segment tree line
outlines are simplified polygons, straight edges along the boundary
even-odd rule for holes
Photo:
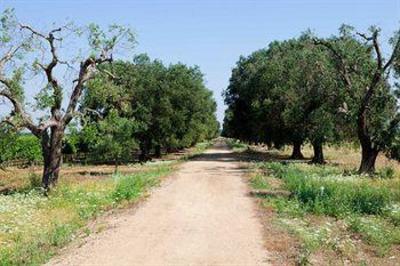
[[[388,43],[392,50],[386,57],[379,42],[381,29],[371,26],[367,34],[356,32],[352,26],[342,25],[338,34],[327,38],[320,38],[308,30],[299,37],[283,41],[274,41],[266,48],[258,50],[246,57],[241,57],[232,71],[229,85],[224,92],[224,99],[228,107],[225,114],[223,135],[254,143],[262,143],[279,148],[285,145],[293,145],[292,159],[302,159],[301,146],[308,141],[312,145],[314,152],[312,163],[324,163],[323,146],[327,144],[335,144],[345,142],[358,142],[361,147],[360,173],[374,173],[377,155],[382,152],[395,159],[400,159],[399,140],[399,132],[400,114],[398,109],[400,62],[400,45],[399,32],[395,33]]]
[[[146,54],[136,55],[132,61],[116,61],[111,65],[105,66],[106,72],[113,73],[113,77],[103,73],[98,75],[88,83],[88,88],[83,95],[80,109],[85,115],[80,118],[79,129],[73,125],[67,142],[75,146],[78,151],[90,152],[104,159],[112,160],[117,163],[126,159],[128,154],[139,149],[140,153],[139,160],[143,161],[150,160],[150,154],[160,158],[162,151],[169,152],[192,146],[201,141],[212,138],[218,133],[219,125],[215,117],[216,105],[211,92],[204,85],[203,75],[198,67],[189,67],[180,63],[165,66],[160,60],[151,60]]]
[[[8,149],[13,137],[20,136],[14,132],[29,132],[36,137],[39,143],[43,160],[42,186],[46,191],[57,182],[62,164],[63,152],[91,152],[100,157],[112,160],[117,164],[133,154],[135,150],[140,149],[140,160],[145,161],[149,159],[152,152],[159,156],[163,150],[169,151],[191,146],[200,141],[214,137],[217,133],[219,126],[215,116],[216,104],[204,83],[203,75],[198,67],[189,67],[180,63],[167,66],[160,61],[151,59],[145,55],[135,56],[133,60],[125,61],[113,59],[115,54],[130,54],[136,43],[136,36],[128,26],[112,25],[105,29],[95,24],[79,27],[69,22],[64,25],[47,30],[39,30],[30,25],[19,22],[13,9],[6,9],[0,16],[0,98],[4,104],[2,110],[10,109],[9,113],[1,113],[0,125],[1,149]],[[29,99],[25,96],[27,91],[37,91],[33,99]],[[4,155],[1,160],[7,159]]]

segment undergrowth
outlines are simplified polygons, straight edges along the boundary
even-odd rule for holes
[[[142,196],[145,191],[159,182],[160,178],[171,172],[173,164],[167,163],[162,163],[157,165],[147,166],[142,172],[130,175],[116,175],[111,178],[100,180],[87,180],[79,182],[62,183],[52,191],[48,197],[44,197],[40,191],[36,189],[25,192],[20,192],[8,195],[0,195],[0,265],[38,265],[44,262],[56,252],[57,248],[64,245],[75,238],[80,228],[86,225],[88,220],[111,208],[119,207],[135,201]]]
[[[238,152],[240,152],[247,149],[248,147],[248,145],[236,139],[226,139],[226,142],[229,148],[233,149],[233,151]]]
[[[302,207],[310,212],[318,214],[324,214],[337,217],[342,217],[354,213],[358,214],[379,215],[384,214],[389,206],[394,203],[396,197],[396,193],[392,191],[387,180],[377,179],[355,175],[344,175],[340,173],[338,169],[334,167],[314,166],[304,166],[294,164],[268,163],[262,167],[276,177],[283,180],[285,188],[290,191],[295,199],[302,203]]]
[[[373,177],[361,176],[349,171],[343,171],[340,167],[326,165],[322,166],[311,165],[303,163],[291,163],[270,162],[256,164],[256,172],[250,180],[251,186],[256,189],[263,188],[271,188],[270,183],[273,179],[282,181],[280,187],[271,189],[284,189],[290,192],[290,197],[276,196],[267,196],[262,201],[264,206],[273,207],[277,213],[277,223],[299,238],[302,244],[298,259],[298,264],[308,264],[312,254],[318,250],[325,249],[333,250],[341,260],[356,261],[356,256],[361,249],[358,237],[365,244],[371,246],[375,256],[382,258],[389,254],[393,245],[400,245],[400,183],[398,179],[391,178],[391,170],[385,170],[384,177],[377,176]],[[357,261],[363,263],[362,259]]]

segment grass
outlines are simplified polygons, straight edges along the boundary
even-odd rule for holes
[[[43,170],[41,165],[35,165],[26,168],[8,167],[4,169],[0,169],[0,193],[18,192],[30,190],[35,183],[40,185],[41,181],[40,179]],[[93,165],[71,164],[64,164],[61,169],[61,180],[74,180],[78,181],[90,178],[103,179],[108,178],[114,174],[115,170],[115,165]],[[206,141],[197,144],[193,147],[187,149],[175,154],[174,153],[163,155],[162,160],[179,161],[183,161],[189,159],[193,156],[202,152],[212,144],[212,141]],[[118,172],[125,175],[129,175],[142,171],[141,164],[135,163],[120,165],[118,168]],[[153,162],[157,163],[158,159]]]
[[[229,148],[233,149],[233,151],[237,152],[241,152],[247,149],[248,145],[238,140],[234,139],[226,139],[226,142]]]
[[[111,209],[128,206],[143,197],[148,189],[159,184],[161,177],[166,176],[172,172],[177,162],[186,160],[192,155],[201,153],[210,146],[212,142],[204,142],[197,145],[178,158],[167,161],[149,162],[143,165],[121,166],[122,172],[112,175],[98,176],[82,175],[81,173],[95,170],[101,172],[111,172],[114,168],[107,166],[87,166],[76,169],[72,167],[65,169],[60,184],[50,192],[49,196],[45,197],[40,190],[36,188],[40,183],[39,175],[34,171],[26,175],[24,179],[13,175],[13,171],[5,172],[12,175],[9,179],[3,179],[4,185],[15,184],[17,189],[9,194],[0,194],[0,266],[17,265],[39,265],[45,262],[56,253],[58,249],[74,239],[81,233],[88,236],[92,231],[85,225],[92,219]]]
[[[272,160],[271,162],[263,162],[253,163],[254,170],[249,182],[253,189],[284,190],[291,192],[289,197],[282,196],[272,193],[261,198],[262,205],[268,210],[273,209],[276,214],[274,219],[276,226],[285,230],[299,240],[301,244],[298,248],[296,263],[301,265],[325,263],[342,264],[393,265],[398,256],[398,251],[400,247],[400,183],[398,167],[379,163],[379,171],[375,177],[359,176],[354,170],[355,163],[351,169],[348,164],[344,165],[331,162],[324,166],[311,165],[307,163],[293,163],[286,161],[281,162]],[[277,154],[282,156],[283,152]]]
[[[256,174],[250,178],[250,181],[252,188],[257,189],[268,189],[270,187],[268,183],[267,181],[266,183],[266,177],[264,175],[260,174]]]
[[[302,206],[309,211],[318,214],[324,214],[337,217],[342,217],[352,213],[363,214],[383,214],[387,209],[396,199],[396,194],[392,192],[390,185],[394,182],[385,182],[384,180],[376,179],[354,175],[348,176],[338,173],[338,170],[333,167],[325,167],[311,166],[303,167],[293,164],[286,165],[278,163],[268,163],[262,166],[273,175],[284,180],[285,184],[285,188],[291,192],[295,199],[302,203]]]
[[[112,177],[100,180],[85,180],[81,182],[66,182],[61,184],[50,193],[49,197],[44,197],[39,190],[34,190],[24,193],[15,193],[8,195],[0,195],[0,265],[38,265],[44,262],[56,252],[58,248],[64,245],[76,237],[77,232],[92,218],[111,208],[120,207],[138,200],[149,188],[159,183],[161,177],[170,173],[173,167],[173,163],[161,163],[144,167],[141,172],[130,175],[116,175]]]

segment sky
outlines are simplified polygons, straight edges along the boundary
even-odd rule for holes
[[[232,0],[228,1],[172,0],[157,1],[153,0],[17,0],[0,0],[0,11],[13,6],[20,21],[41,28],[48,26],[52,23],[61,23],[68,19],[79,25],[83,25],[93,22],[105,26],[114,23],[129,25],[136,31],[138,42],[135,53],[146,53],[152,58],[161,59],[165,64],[181,62],[190,65],[198,65],[205,75],[206,85],[213,93],[218,105],[217,118],[222,122],[225,108],[221,94],[228,84],[231,71],[240,55],[247,55],[256,50],[265,47],[273,40],[283,40],[297,36],[309,28],[322,37],[329,36],[336,33],[339,26],[343,23],[354,25],[359,31],[366,31],[370,25],[379,25],[382,29],[382,39],[385,43],[400,25],[400,0],[271,0],[247,1]],[[383,48],[387,54],[390,48],[386,44]]]

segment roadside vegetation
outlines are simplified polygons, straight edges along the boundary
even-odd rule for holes
[[[94,228],[88,227],[88,222],[114,209],[130,206],[146,196],[146,191],[160,183],[161,179],[169,175],[180,161],[202,152],[209,146],[210,142],[200,143],[177,159],[149,162],[142,165],[136,164],[131,174],[116,173],[108,176],[96,177],[87,176],[78,178],[74,176],[64,178],[56,188],[49,192],[48,196],[44,197],[40,188],[41,184],[40,175],[31,174],[31,178],[26,178],[29,182],[20,187],[18,191],[7,194],[0,195],[0,265],[39,265],[46,261],[62,247],[76,238],[99,232],[105,229],[104,225]]]
[[[400,175],[399,156],[400,114],[399,110],[400,44],[399,31],[394,32],[388,42],[387,51],[383,51],[380,27],[372,26],[365,32],[360,32],[348,25],[342,25],[337,34],[323,38],[308,30],[297,37],[280,41],[275,41],[247,56],[241,56],[233,69],[228,86],[224,92],[225,103],[228,107],[225,113],[222,135],[231,139],[227,143],[246,160],[253,161],[254,172],[249,182],[253,189],[251,194],[259,197],[263,207],[268,234],[267,249],[282,258],[276,264],[315,264],[394,265],[399,262],[400,244],[399,210],[400,202]],[[296,246],[294,251],[289,245]]]
[[[47,197],[43,197],[41,191],[36,188],[25,192],[15,193],[8,195],[0,195],[0,257],[1,265],[38,265],[44,262],[61,247],[76,237],[80,229],[91,219],[112,208],[119,207],[136,201],[143,196],[146,190],[160,182],[160,178],[170,173],[173,167],[172,163],[162,163],[152,166],[144,166],[137,174],[127,175],[121,175],[117,174],[111,177],[100,180],[87,180],[80,182],[64,182],[50,193]]]
[[[316,165],[308,163],[306,159],[294,162],[290,160],[290,151],[286,149],[278,150],[270,150],[257,146],[248,146],[241,152],[250,154],[254,161],[248,166],[252,169],[249,179],[249,183],[260,203],[269,227],[266,233],[267,248],[272,254],[273,260],[282,263],[306,265],[310,264],[315,265],[325,264],[334,265],[350,264],[359,265],[395,265],[399,258],[400,244],[400,173],[397,161],[388,162],[384,157],[378,158],[378,170],[376,176],[360,175],[356,171],[358,160],[349,161],[345,164],[333,163],[343,155],[359,157],[358,150],[336,147],[333,153],[329,148],[327,164],[323,165]],[[305,154],[312,154],[311,147],[305,147]],[[276,238],[289,238],[288,242],[273,240]],[[227,143],[237,143],[235,140]]]

